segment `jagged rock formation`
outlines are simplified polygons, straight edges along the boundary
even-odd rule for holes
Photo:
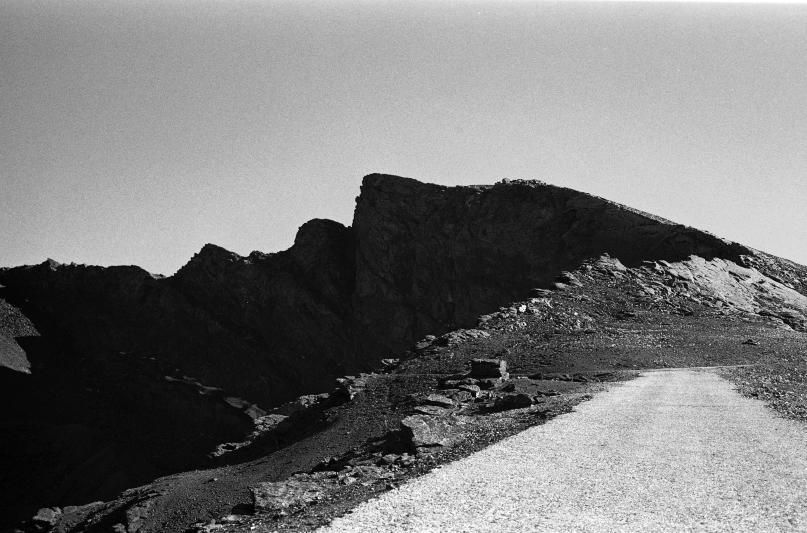
[[[353,228],[357,241],[355,310],[365,344],[371,352],[381,349],[396,351],[426,334],[474,323],[477,316],[523,296],[531,288],[549,286],[560,272],[576,268],[583,260],[607,253],[630,266],[650,259],[680,260],[692,254],[707,258],[719,257],[735,260],[752,250],[695,229],[676,224],[587,194],[534,181],[507,181],[492,186],[446,187],[381,175],[366,176],[357,205]]]
[[[631,267],[646,261],[683,261],[694,255],[723,263],[690,263],[689,272],[711,272],[724,289],[714,288],[715,297],[729,294],[745,302],[760,300],[745,287],[761,272],[778,281],[771,301],[787,301],[796,310],[804,290],[804,268],[698,231],[580,192],[529,181],[503,182],[492,186],[444,187],[393,176],[373,175],[365,177],[351,228],[323,219],[303,224],[291,249],[270,255],[256,252],[244,257],[208,244],[171,278],[156,277],[137,267],[91,267],[53,263],[0,270],[0,356],[3,405],[15,407],[3,416],[2,430],[9,435],[1,466],[10,472],[0,489],[23,494],[0,513],[12,521],[46,505],[76,504],[110,497],[120,490],[160,474],[205,464],[219,443],[243,441],[266,410],[301,394],[330,390],[336,377],[366,369],[424,336],[475,325],[479,316],[525,296],[531,289],[552,286],[558,275],[605,253]],[[797,327],[805,325],[798,316],[780,319]],[[32,473],[22,465],[41,464],[42,472]]]
[[[349,296],[352,284],[352,245],[348,230],[335,222],[315,220],[302,226],[293,247],[276,255],[255,253],[245,259],[213,245],[207,245],[172,278],[156,277],[137,267],[91,267],[50,262],[2,271],[3,299],[2,318],[2,397],[7,408],[1,426],[7,436],[2,492],[21,492],[31,505],[77,503],[110,497],[125,488],[167,472],[190,468],[203,462],[219,443],[239,440],[253,429],[252,416],[242,405],[273,406],[298,395],[302,390],[322,390],[332,386],[333,378],[357,367],[350,339]],[[29,513],[21,501],[15,501],[2,514]],[[42,472],[31,472],[30,463],[41,465]],[[201,394],[201,388],[222,391],[216,394]],[[31,375],[21,375],[30,366],[34,367]]]

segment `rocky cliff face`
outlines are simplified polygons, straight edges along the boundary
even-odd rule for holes
[[[524,295],[531,288],[549,286],[562,271],[576,268],[583,260],[607,253],[628,265],[636,265],[645,260],[680,260],[692,255],[738,259],[741,254],[752,253],[748,248],[719,239],[707,233],[673,223],[585,193],[532,181],[502,182],[492,186],[446,187],[382,175],[366,176],[357,203],[353,227],[357,241],[355,309],[364,342],[369,342],[371,352],[379,349],[398,350],[427,333],[438,333],[452,327],[473,325],[477,316]]]
[[[477,317],[523,297],[533,288],[551,286],[557,276],[605,253],[631,267],[650,260],[678,261],[693,256],[745,262],[803,293],[804,268],[698,231],[586,194],[537,182],[511,181],[490,186],[444,187],[393,176],[371,175],[364,179],[351,229],[324,219],[303,224],[291,249],[273,254],[253,252],[247,258],[208,244],[171,278],[155,277],[137,267],[90,267],[52,263],[0,270],[0,379],[0,396],[7,407],[2,428],[7,437],[2,468],[10,473],[0,490],[23,495],[2,512],[9,520],[30,515],[32,507],[78,503],[109,497],[122,488],[163,473],[202,465],[217,443],[240,440],[264,410],[296,396],[331,389],[334,378],[366,368],[424,336],[475,324]],[[25,469],[33,461],[43,466],[41,473]]]
[[[354,249],[351,231],[336,222],[312,219],[301,227],[293,245],[289,250],[275,254],[252,253],[246,258],[212,245],[207,245],[166,283],[181,293],[198,312],[210,317],[220,326],[229,346],[222,354],[224,367],[196,373],[201,380],[237,392],[265,405],[273,405],[296,396],[303,391],[326,390],[332,386],[334,377],[359,369],[360,362],[353,347],[353,333],[350,295],[353,289],[353,263]],[[230,346],[235,339],[254,347],[248,360]],[[236,365],[243,365],[244,372],[233,372]]]
[[[126,488],[163,474],[204,464],[209,453],[221,442],[238,441],[253,429],[253,421],[265,408],[298,396],[301,391],[330,389],[334,378],[359,368],[352,344],[350,302],[353,280],[353,246],[349,230],[335,222],[316,220],[302,226],[292,249],[276,254],[254,253],[244,258],[208,244],[172,278],[156,277],[137,267],[94,267],[46,263],[0,271],[0,363],[0,398],[5,406],[0,424],[4,437],[0,491],[19,495],[1,509],[4,519],[13,521],[44,505],[76,504],[111,497]]]

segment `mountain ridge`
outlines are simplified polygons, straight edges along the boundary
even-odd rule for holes
[[[632,269],[654,261],[684,262],[695,256],[754,268],[805,294],[807,268],[592,195],[535,181],[507,180],[494,185],[446,187],[379,173],[365,176],[350,228],[322,218],[302,224],[290,249],[269,254],[255,251],[245,257],[208,243],[172,276],[155,276],[136,266],[97,267],[59,264],[50,260],[39,265],[0,269],[0,297],[9,309],[4,316],[28,319],[37,332],[21,336],[9,327],[0,331],[16,363],[2,372],[5,405],[22,405],[18,412],[5,414],[5,427],[21,442],[33,435],[73,434],[59,445],[72,450],[81,438],[93,442],[60,463],[68,473],[58,479],[32,479],[28,493],[7,512],[25,516],[38,506],[86,503],[87,499],[103,499],[161,474],[207,464],[209,451],[220,443],[238,441],[251,431],[256,417],[300,395],[331,391],[335,378],[375,368],[382,359],[404,352],[423,337],[475,326],[480,316],[522,299],[534,289],[554,290],[559,277],[606,253]],[[25,450],[12,450],[10,464],[24,465]],[[20,349],[29,359],[31,375],[20,372]],[[773,306],[751,294],[749,310]],[[75,484],[104,486],[101,492],[71,490]],[[45,417],[55,396],[63,399],[50,418]],[[801,328],[799,315],[777,318]],[[111,472],[117,472],[116,484],[101,484]],[[727,276],[733,267],[714,267]],[[735,274],[750,280],[753,276],[735,269]]]

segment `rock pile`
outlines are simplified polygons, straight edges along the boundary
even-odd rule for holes
[[[410,450],[418,454],[430,453],[434,448],[452,445],[462,438],[462,426],[468,422],[468,418],[489,412],[528,408],[541,398],[558,394],[537,392],[530,394],[518,390],[514,381],[510,381],[506,359],[477,358],[470,361],[470,370],[466,374],[446,376],[439,381],[440,393],[414,397],[413,414],[403,419],[401,423],[401,433]],[[529,378],[521,378],[520,381],[531,382]]]

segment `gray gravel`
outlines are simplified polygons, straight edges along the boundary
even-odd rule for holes
[[[641,378],[618,385],[577,407],[576,411],[511,437],[465,459],[451,463],[361,506],[322,531],[347,532],[384,531],[731,531],[807,531],[807,428],[802,424],[777,418],[761,402],[741,397],[728,382],[707,371],[675,370],[645,373]]]

